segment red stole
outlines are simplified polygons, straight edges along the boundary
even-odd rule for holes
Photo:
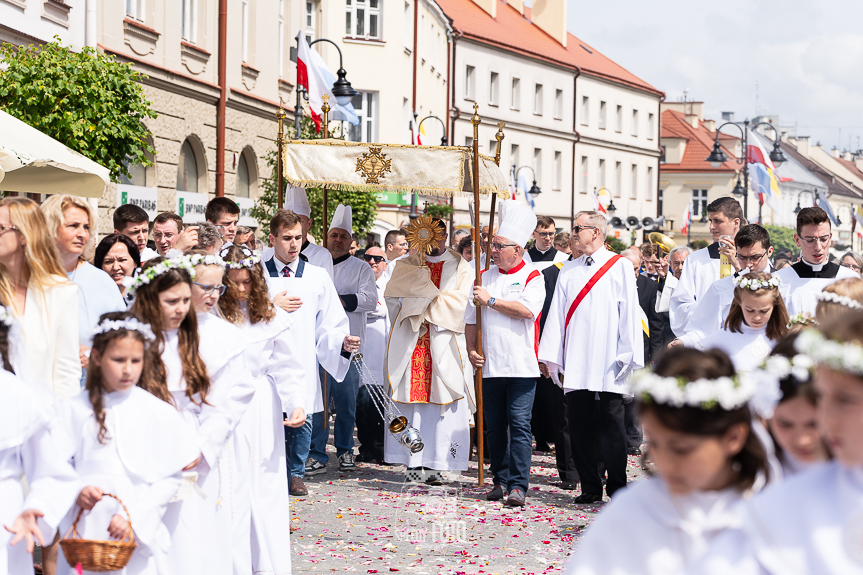
[[[432,377],[432,360],[430,348],[430,327],[426,322],[421,325],[419,336],[411,358],[410,375],[410,402],[425,403],[429,402]],[[435,263],[427,262],[431,280],[435,286],[440,289],[444,261]]]

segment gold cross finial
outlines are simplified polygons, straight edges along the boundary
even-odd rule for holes
[[[471,123],[476,126],[477,126],[481,123],[481,119],[479,115],[478,114],[478,104],[474,102],[474,113],[472,117],[471,118]]]

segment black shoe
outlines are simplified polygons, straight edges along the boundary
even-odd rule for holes
[[[558,485],[558,487],[564,490],[573,490],[577,489],[579,481],[561,481]]]
[[[339,460],[340,470],[343,471],[353,470],[357,468],[354,462],[354,457],[353,453],[349,451],[339,456]]]
[[[633,448],[627,449],[627,455],[632,456],[641,456],[642,452],[640,448],[636,447],[637,448]]]
[[[589,504],[602,502],[602,496],[593,494],[583,493],[573,500],[575,504]]]
[[[538,443],[540,442],[538,442],[535,447],[535,451],[540,452],[550,452],[552,449],[547,442]]]
[[[364,453],[360,453],[355,456],[354,461],[358,463],[377,463],[378,458]]]
[[[503,489],[500,485],[495,485],[492,490],[486,496],[487,501],[498,501],[503,499],[506,495]]]
[[[505,504],[506,507],[525,507],[525,494],[521,489],[515,488],[508,494]]]

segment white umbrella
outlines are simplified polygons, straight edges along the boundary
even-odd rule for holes
[[[109,170],[18,119],[0,110],[0,191],[53,194],[62,193],[85,197],[100,198],[110,178]]]

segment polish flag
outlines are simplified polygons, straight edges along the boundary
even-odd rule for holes
[[[594,210],[602,213],[607,215],[607,212],[596,193],[595,187],[590,193],[594,204]]]
[[[311,114],[319,133],[321,129],[321,109],[323,102],[323,94],[329,94],[328,102],[331,108],[335,108],[336,100],[332,93],[332,85],[327,83],[326,78],[314,56],[305,36],[301,31],[298,35],[297,84],[307,90]]]
[[[413,140],[412,144],[420,146],[422,145],[420,134],[417,124],[417,114],[413,114],[411,121],[411,128]]]
[[[689,227],[691,224],[691,204],[687,206],[682,217],[681,233],[684,235],[688,234]]]

